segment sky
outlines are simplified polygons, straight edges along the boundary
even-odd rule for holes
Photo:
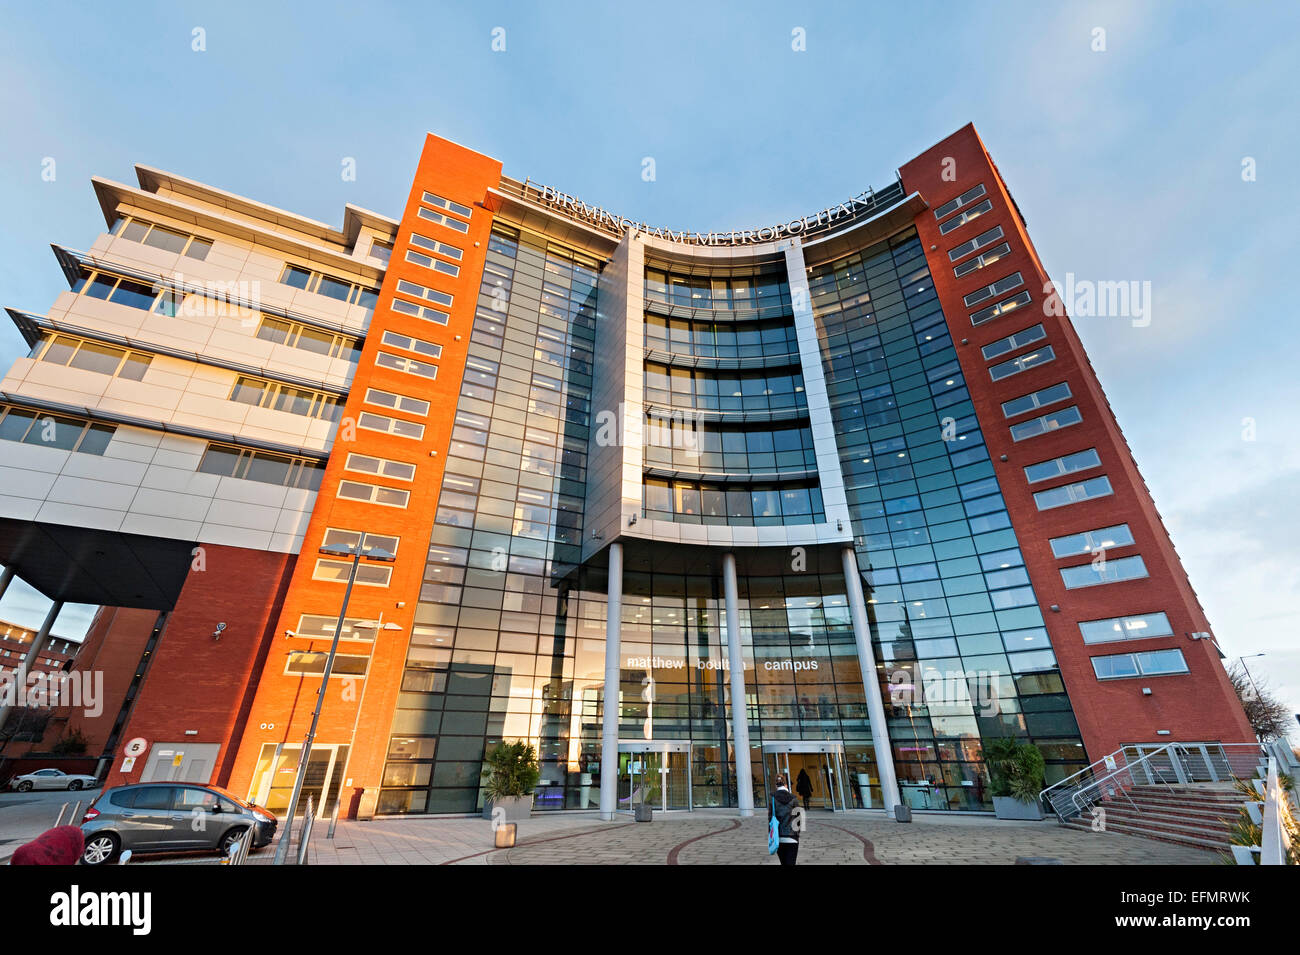
[[[1075,324],[1223,649],[1230,656],[1253,655],[1249,669],[1300,713],[1300,449],[1296,424],[1300,383],[1277,366],[1300,346],[1295,306],[1274,277],[1292,275],[1297,263],[1294,219],[1300,206],[1300,5],[1292,3],[816,3],[390,3],[2,3],[0,9],[0,304],[42,312],[65,285],[47,244],[85,248],[105,226],[88,181],[93,174],[133,184],[135,162],[156,166],[338,226],[346,202],[398,217],[427,130],[503,160],[507,175],[540,181],[631,218],[672,228],[732,229],[788,220],[892,180],[898,166],[969,121],[975,123],[1023,212],[1051,277],[1151,283],[1151,322],[1079,317]],[[0,615],[44,616],[41,597],[12,591],[0,604]],[[0,368],[25,351],[16,329],[0,330]],[[89,620],[89,608],[68,608],[56,628],[72,635]]]

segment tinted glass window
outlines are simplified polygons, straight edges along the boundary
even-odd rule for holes
[[[135,799],[133,806],[137,809],[148,809],[165,810],[171,808],[173,793],[176,787],[162,786],[148,786],[136,791]]]

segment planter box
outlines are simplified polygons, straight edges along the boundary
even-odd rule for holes
[[[994,796],[993,799],[996,818],[1008,820],[1037,821],[1044,819],[1044,814],[1040,802],[1025,803],[1013,797]]]
[[[483,812],[483,818],[491,820],[495,809],[499,808],[503,812],[498,818],[503,822],[514,822],[527,821],[530,817],[533,804],[534,796],[530,794],[522,797],[506,797],[496,800],[485,801]]]
[[[912,820],[912,811],[910,806],[900,802],[895,805],[894,810],[894,815],[897,822],[904,823],[910,823]]]
[[[653,810],[650,805],[642,803],[636,803],[634,806],[634,820],[637,822],[651,822],[653,817]]]

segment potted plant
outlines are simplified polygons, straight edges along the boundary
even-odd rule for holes
[[[534,746],[522,741],[501,741],[487,753],[484,760],[486,773],[483,788],[485,798],[483,817],[503,822],[516,822],[530,818],[533,802],[533,791],[540,778],[540,767]]]
[[[1001,738],[987,741],[984,747],[985,760],[988,768],[996,818],[1002,819],[1025,820],[1042,820],[1044,815],[1039,798],[1044,786],[1045,763],[1040,751],[1033,744],[1009,738]]]
[[[641,783],[637,789],[632,795],[632,806],[635,822],[651,822],[653,818],[653,806],[659,799],[659,791],[657,783],[658,773],[647,767],[647,771],[641,776]]]

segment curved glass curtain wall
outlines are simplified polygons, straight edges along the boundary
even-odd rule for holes
[[[910,229],[857,253],[809,269],[809,284],[859,560],[870,589],[868,606],[897,769],[905,800],[918,808],[991,808],[981,740],[1003,736],[1030,737],[1045,753],[1050,783],[1087,764],[1078,730],[974,412],[916,233]]]
[[[722,267],[696,273],[650,262],[646,268],[644,399],[647,417],[644,456],[644,517],[683,523],[762,526],[813,523],[824,519],[788,287],[783,266]]]

